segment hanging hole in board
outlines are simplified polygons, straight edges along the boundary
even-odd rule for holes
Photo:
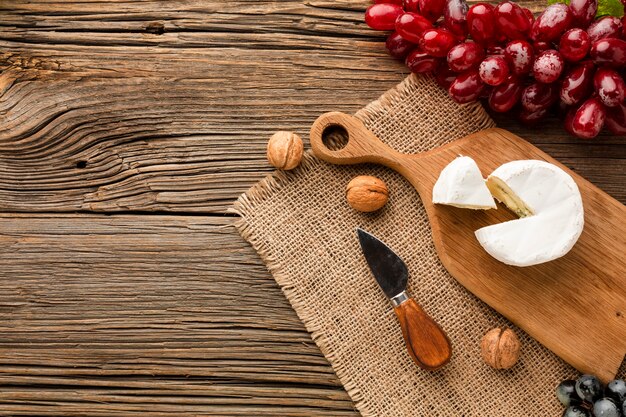
[[[81,169],[82,169],[86,168],[87,164],[87,161],[83,160],[80,160],[76,162],[76,168]]]
[[[332,151],[337,151],[344,148],[348,143],[349,139],[349,135],[347,131],[343,126],[337,125],[331,125],[326,127],[322,133],[322,142],[326,148]]]

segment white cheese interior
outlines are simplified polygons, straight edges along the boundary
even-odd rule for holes
[[[465,156],[460,156],[455,159],[443,169],[433,189],[432,198],[434,204],[442,204],[471,209],[487,209],[496,208],[495,202],[476,163],[472,158]]]
[[[523,218],[481,228],[475,232],[479,242],[488,253],[497,259],[509,265],[524,266],[536,265],[556,259],[566,254],[574,245],[582,232],[584,224],[584,216],[582,200],[578,187],[570,175],[555,165],[536,160],[523,160],[510,162],[499,167],[489,176],[487,184],[497,198]]]

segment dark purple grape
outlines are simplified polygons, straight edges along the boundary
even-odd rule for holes
[[[571,405],[577,405],[581,403],[581,399],[576,392],[575,388],[576,382],[575,380],[564,380],[557,386],[556,391],[556,395],[558,399],[565,407],[569,407]]]
[[[580,377],[577,381],[575,387],[577,393],[580,398],[588,402],[593,402],[601,397],[602,393],[602,385],[596,376],[586,374]]]
[[[573,405],[575,406],[569,406],[564,412],[562,416],[565,417],[591,417],[591,415],[589,411],[579,406]]]
[[[621,417],[620,414],[621,414],[617,405],[612,399],[608,398],[603,398],[593,403],[593,413],[595,417]]]
[[[626,400],[626,381],[619,379],[608,382],[605,391],[606,396],[613,399],[618,405],[624,403]]]

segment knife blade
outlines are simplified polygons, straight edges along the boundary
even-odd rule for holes
[[[422,368],[428,370],[437,370],[449,362],[452,352],[450,340],[441,328],[418,304],[415,300],[408,295],[406,288],[408,281],[408,270],[404,261],[383,242],[371,234],[360,228],[357,228],[357,235],[365,258],[373,275],[387,297],[391,302],[399,322],[408,352],[415,363]]]

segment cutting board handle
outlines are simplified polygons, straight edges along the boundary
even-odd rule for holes
[[[311,147],[316,157],[330,163],[344,165],[364,163],[377,163],[396,170],[401,169],[400,161],[407,156],[396,151],[384,143],[365,127],[361,121],[353,116],[339,112],[329,112],[320,116],[311,127],[310,138]],[[328,148],[324,142],[324,137],[333,129],[344,130],[348,140],[346,145],[340,149],[333,150]]]

